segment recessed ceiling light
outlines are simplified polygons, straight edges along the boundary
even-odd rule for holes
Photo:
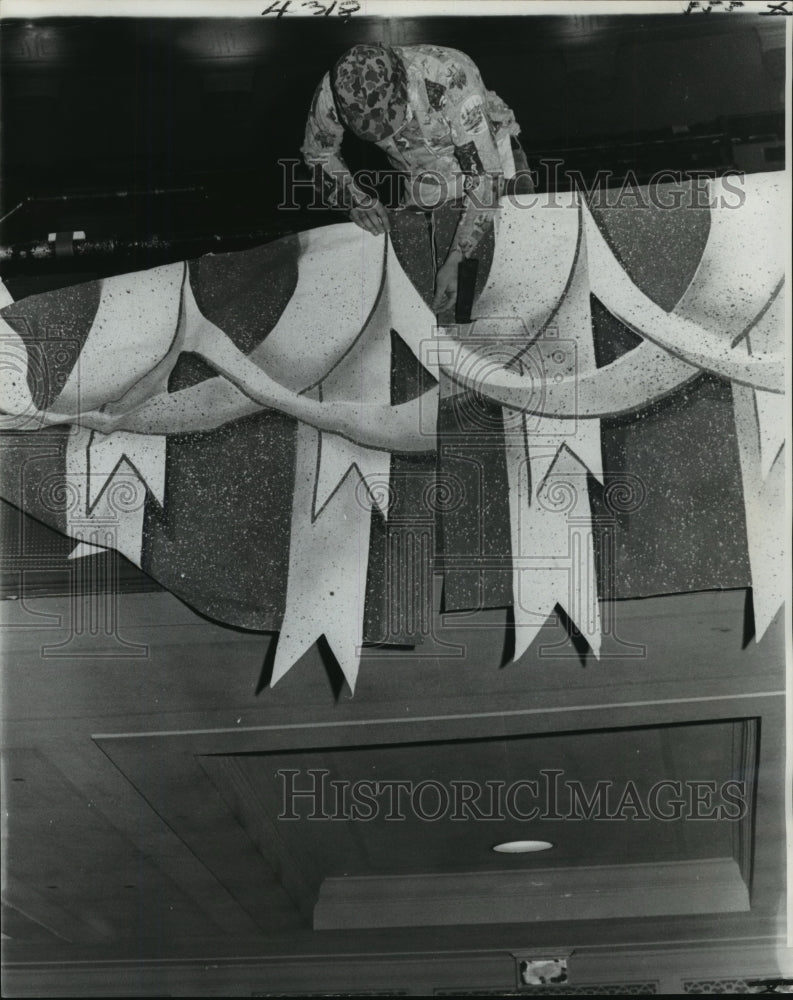
[[[499,853],[504,853],[513,854],[537,852],[547,850],[553,847],[552,843],[540,840],[516,840],[501,843],[493,846],[492,851]]]

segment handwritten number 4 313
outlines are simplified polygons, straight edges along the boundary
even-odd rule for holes
[[[729,12],[735,9],[744,7],[744,0],[689,0],[684,13],[689,14],[693,12],[709,13],[713,11]],[[767,9],[758,11],[761,16],[782,15],[793,15],[793,8],[790,0],[777,0],[777,2],[770,2],[765,5]]]
[[[360,3],[356,0],[333,0],[329,3],[318,0],[301,0],[298,6],[314,16],[329,16],[333,14],[345,20],[360,10]],[[266,9],[262,11],[262,15],[274,15],[279,18],[288,13],[292,13],[290,9],[292,0],[275,0]]]

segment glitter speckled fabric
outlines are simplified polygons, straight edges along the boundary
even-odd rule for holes
[[[742,497],[730,385],[710,376],[702,376],[690,385],[632,417],[602,422],[602,437],[607,483],[627,474],[643,491],[643,502],[629,513],[607,505],[600,490],[592,490],[593,505],[602,517],[613,522],[611,543],[616,549],[613,572],[605,563],[600,566],[601,593],[623,598],[747,585],[749,576]],[[604,207],[593,212],[614,253],[637,286],[666,310],[671,309],[686,289],[701,258],[710,227],[710,213],[705,207],[670,210],[651,205]],[[634,345],[636,337],[595,302],[593,325],[602,363]],[[684,203],[696,204],[693,194]]]
[[[164,510],[149,497],[144,525],[144,570],[179,596],[211,618],[252,629],[277,629],[283,612],[293,483],[295,421],[272,409],[207,433],[170,436],[167,440],[167,502]],[[204,314],[224,330],[246,354],[267,337],[289,300],[297,282],[298,239],[288,238],[242,253],[208,255],[189,263],[191,286]],[[170,391],[177,391],[215,373],[195,355],[183,355],[171,375]]]
[[[232,625],[256,629],[277,629],[283,610],[294,465],[294,420],[268,410],[211,432],[169,438],[164,508],[149,499],[145,519],[144,567],[152,576],[201,612]],[[676,395],[630,418],[603,423],[603,444],[607,479],[626,475],[641,483],[646,493],[638,509],[614,511],[593,488],[593,503],[613,527],[616,577],[606,563],[600,567],[602,596],[633,597],[676,591],[746,586],[749,580],[739,474],[729,385],[705,376]],[[439,551],[451,561],[460,556],[464,568],[446,567],[445,609],[463,610],[509,603],[509,580],[492,563],[510,562],[499,415],[459,393],[456,406],[441,411],[441,473],[453,473],[466,483],[466,495],[477,499],[443,515]],[[201,309],[245,351],[250,351],[268,335],[294,291],[297,262],[296,242],[287,239],[263,248],[189,262],[190,284]],[[621,208],[600,211],[598,220],[623,265],[643,291],[667,309],[679,298],[696,268],[708,235],[709,212]],[[64,531],[63,511],[41,485],[62,476],[67,428],[47,429],[47,451],[33,460],[29,443],[11,435],[2,462],[2,496],[53,527]],[[32,350],[45,333],[64,331],[52,340],[81,344],[96,313],[99,284],[90,283],[26,299],[2,311]],[[425,298],[431,293],[430,236],[424,217],[404,212],[394,218],[394,246],[407,272]],[[367,637],[382,641],[384,607],[385,542],[382,526],[372,533],[374,555],[370,564]],[[602,361],[631,348],[635,338],[595,302],[594,321]],[[393,401],[414,397],[419,387],[415,364],[398,344],[392,358]],[[433,461],[397,457],[394,466],[417,493],[409,502],[418,504]],[[190,357],[183,357],[172,374],[172,390],[213,374]],[[73,362],[52,347],[51,382],[43,383],[42,402],[51,396]]]
[[[59,393],[76,363],[94,320],[100,300],[100,281],[94,281],[31,297],[23,306],[12,304],[2,310],[3,319],[25,340],[31,361],[28,371],[28,385],[36,405],[42,409],[48,407]]]

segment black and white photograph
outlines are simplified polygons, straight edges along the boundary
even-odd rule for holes
[[[793,993],[793,735],[793,642],[791,638],[791,170],[791,0],[0,0],[0,727],[2,996],[12,997],[281,997],[607,995]]]

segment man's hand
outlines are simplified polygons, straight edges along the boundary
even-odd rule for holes
[[[390,223],[387,211],[380,202],[376,201],[370,208],[354,207],[350,212],[350,219],[363,229],[375,235],[380,235],[390,231]]]
[[[458,266],[463,257],[462,253],[457,250],[452,250],[444,263],[438,270],[436,275],[435,292],[432,305],[433,311],[437,314],[442,313],[456,304],[458,282]]]

